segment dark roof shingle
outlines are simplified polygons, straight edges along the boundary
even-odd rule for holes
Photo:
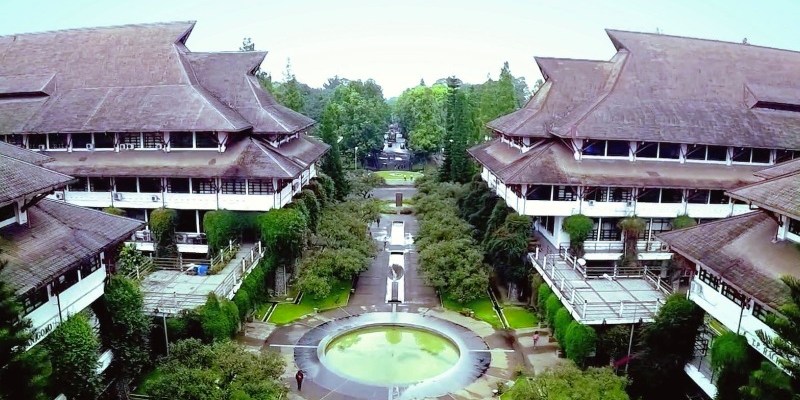
[[[73,178],[64,174],[50,170],[41,166],[0,154],[0,205],[4,205],[17,199],[25,197],[29,198],[39,194],[46,193],[58,188],[62,187],[69,183]]]

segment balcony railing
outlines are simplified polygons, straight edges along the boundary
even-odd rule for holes
[[[204,233],[186,232],[175,232],[175,244],[193,244],[206,245],[207,243],[206,235]],[[151,243],[154,243],[154,238],[150,230],[146,230],[135,231],[130,241],[136,242]]]
[[[624,243],[620,241],[584,241],[584,251],[588,253],[622,253],[624,250]],[[665,245],[659,241],[639,241],[637,244],[637,251],[640,253],[651,253],[668,252]],[[570,247],[570,243],[564,242],[559,244],[559,249],[567,249]]]

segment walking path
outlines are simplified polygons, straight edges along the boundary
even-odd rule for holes
[[[318,385],[307,374],[301,393],[296,390],[294,375],[297,369],[294,359],[294,346],[306,332],[321,324],[336,319],[359,314],[392,310],[392,304],[387,303],[387,288],[391,290],[392,286],[387,284],[389,258],[391,253],[403,253],[404,272],[403,283],[403,303],[397,306],[397,312],[408,312],[432,316],[466,327],[483,339],[491,350],[491,364],[485,374],[467,386],[440,398],[443,399],[488,399],[498,384],[512,382],[518,369],[540,371],[557,363],[554,345],[545,345],[547,337],[543,336],[537,349],[532,347],[532,331],[497,331],[489,324],[442,308],[438,296],[433,288],[426,285],[418,269],[418,256],[413,244],[413,239],[419,229],[416,217],[412,215],[389,215],[383,214],[379,223],[371,223],[370,232],[379,250],[369,269],[361,274],[347,306],[309,316],[292,324],[278,327],[268,334],[263,348],[281,353],[288,364],[283,381],[292,388],[288,398],[295,400],[313,399],[340,400],[353,398]],[[405,199],[415,192],[415,188],[380,188],[373,192],[374,197],[384,200],[394,200],[395,192],[402,191]],[[390,240],[391,222],[403,222],[405,233],[402,241]],[[248,330],[263,333],[268,329],[248,326]],[[256,332],[248,341],[253,344],[257,343],[258,337]],[[390,394],[390,400],[397,397]],[[386,250],[383,242],[387,241]]]

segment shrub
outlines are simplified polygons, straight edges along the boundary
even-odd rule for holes
[[[546,317],[546,302],[550,295],[553,293],[551,288],[545,283],[541,283],[537,289],[537,306],[542,317]]]
[[[171,257],[177,255],[177,246],[175,240],[175,230],[177,223],[177,211],[170,209],[160,208],[155,209],[151,212],[149,221],[150,227],[155,243],[155,253],[157,257]]]
[[[210,293],[206,303],[197,310],[199,317],[204,340],[209,342],[213,342],[232,338],[238,329],[239,325],[239,312],[235,303],[223,298],[218,298],[214,293]]]
[[[306,185],[307,189],[313,192],[321,208],[323,208],[328,205],[329,200],[328,195],[325,189],[319,181],[315,177]]]
[[[262,214],[256,219],[263,242],[269,252],[277,255],[282,262],[292,262],[295,258],[299,256],[304,247],[306,240],[307,222],[303,213],[297,209],[285,208],[281,209],[274,209]]]
[[[335,183],[333,179],[329,176],[323,173],[318,172],[318,176],[315,178],[320,184],[325,191],[327,198],[331,201],[338,197],[335,188]]]
[[[582,214],[574,214],[564,219],[562,228],[570,237],[570,245],[571,251],[574,255],[579,257],[583,256],[583,243],[588,237],[589,233],[593,230],[594,224],[592,219]]]
[[[52,366],[51,384],[71,399],[94,399],[100,394],[101,386],[101,381],[97,371],[99,356],[100,342],[91,325],[87,316],[82,312],[69,317],[65,322],[58,326],[46,340],[45,345],[50,355]]]
[[[697,221],[686,214],[678,216],[672,220],[671,224],[673,230],[682,229],[690,227],[697,225]]]
[[[732,332],[726,332],[714,339],[711,349],[711,363],[718,377],[717,385],[718,389],[716,399],[721,400],[736,400],[740,398],[740,394],[738,388],[747,384],[748,376],[750,369],[750,363],[747,339],[743,336]]]
[[[113,215],[120,216],[125,216],[126,212],[122,209],[114,207],[107,207],[102,209],[103,212]]]
[[[550,327],[555,327],[555,317],[557,312],[562,306],[561,302],[555,294],[550,294],[546,302],[547,318],[548,323]]]
[[[308,212],[308,226],[311,231],[316,233],[319,221],[320,215],[320,204],[314,192],[308,189],[304,189],[298,197],[298,200],[302,202]]]
[[[203,227],[207,240],[209,248],[215,252],[219,251],[229,245],[229,240],[234,239],[241,231],[242,224],[239,217],[235,212],[227,210],[215,210],[206,212],[203,218]]]
[[[409,207],[405,207],[401,208],[399,213],[405,215],[409,215],[413,214],[413,209]]]
[[[557,340],[561,345],[564,349],[567,331],[570,325],[574,320],[567,309],[561,306],[556,313],[554,320],[555,336]]]
[[[568,327],[565,338],[566,344],[565,348],[567,357],[580,366],[584,366],[586,360],[595,349],[596,347],[597,336],[595,330],[589,326],[581,324],[574,320]]]

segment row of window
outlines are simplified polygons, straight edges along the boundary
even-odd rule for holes
[[[654,188],[650,188],[592,187],[583,187],[583,200],[601,202],[626,202],[634,200],[645,203],[681,203],[685,201],[694,204],[729,204],[730,200],[722,190]],[[580,197],[580,186],[529,185],[525,196],[525,200],[564,201],[577,201]],[[521,185],[509,185],[510,189],[521,196]]]
[[[49,301],[50,297],[60,294],[79,281],[101,268],[101,264],[99,254],[94,256],[84,259],[76,269],[71,269],[53,280],[52,282],[47,285],[32,290],[21,296],[20,300],[23,307],[23,314],[26,315]]]
[[[724,281],[714,274],[704,269],[700,269],[698,276],[700,280],[730,300],[736,305],[745,309],[751,309],[751,304],[749,297]],[[771,313],[766,307],[754,300],[752,303],[752,315],[763,322],[766,322],[767,318]]]
[[[704,145],[689,144],[685,146],[677,143],[642,142],[637,143],[634,151],[634,142],[615,140],[585,140],[581,149],[581,155],[592,157],[626,157],[634,156],[635,158],[698,161],[746,163],[764,164],[779,163],[800,157],[800,151],[777,149]]]
[[[160,149],[168,144],[171,149],[217,149],[219,144],[217,136],[214,132],[171,132],[169,141],[165,141],[163,132],[125,132],[119,133],[105,132],[103,133],[80,133],[18,134],[0,135],[0,140],[22,147],[34,150],[44,149],[51,150],[64,150],[68,149],[79,150],[114,150],[119,146],[125,149]]]
[[[118,177],[114,178],[102,177],[76,177],[77,181],[68,186],[68,191],[108,192],[112,191],[134,193],[181,193],[214,194],[218,192],[224,194],[240,194],[263,195],[274,194],[275,190],[272,179],[221,179],[217,186],[217,180],[212,178],[171,178],[129,177]]]

